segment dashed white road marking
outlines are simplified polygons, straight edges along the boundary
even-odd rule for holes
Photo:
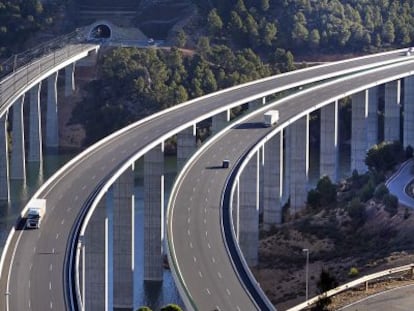
[[[52,284],[50,280],[49,285],[49,289],[51,292],[52,288]]]
[[[56,234],[56,239],[60,238],[59,237],[59,233]]]
[[[49,269],[49,271],[52,271],[53,270],[53,266],[54,265],[50,264]]]
[[[212,262],[215,263],[216,261],[214,257],[212,257]]]
[[[190,248],[193,248],[193,245],[191,241],[189,244]]]
[[[76,202],[79,198],[77,194],[74,198],[74,199]]]
[[[197,259],[194,255],[193,257],[193,261],[196,262],[197,260]]]
[[[95,180],[96,178],[96,176],[94,174],[92,177],[92,180]]]
[[[31,288],[31,280],[29,280],[28,285],[29,288]],[[30,300],[29,299],[29,301],[30,301]]]
[[[208,248],[211,249],[211,247],[210,243],[207,243]]]
[[[188,236],[192,235],[191,234],[189,228],[187,231]]]
[[[50,301],[50,309],[53,309],[53,303],[54,302]]]
[[[231,295],[231,293],[229,289],[227,287],[226,291],[229,296]]]
[[[62,219],[61,224],[63,225],[65,221],[65,219]]]
[[[200,270],[198,273],[201,279],[203,276],[201,272]]]
[[[209,289],[207,288],[206,287],[206,291],[208,295],[211,295],[211,293]]]
[[[86,185],[85,184],[82,188],[82,190],[85,190],[86,189]]]
[[[219,272],[217,273],[219,278],[222,279],[222,274]]]

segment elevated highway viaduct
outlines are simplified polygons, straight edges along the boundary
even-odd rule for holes
[[[402,72],[406,72],[411,64],[411,57],[406,57],[404,51],[388,53],[299,71],[266,79],[207,96],[154,115],[116,133],[88,149],[65,166],[39,190],[36,196],[46,198],[49,206],[42,227],[36,231],[12,231],[2,258],[1,283],[1,294],[7,298],[1,301],[3,309],[20,310],[77,309],[83,302],[86,310],[101,310],[109,307],[118,299],[115,294],[108,291],[108,282],[95,286],[96,292],[89,292],[87,281],[102,281],[98,278],[93,280],[86,273],[107,276],[108,266],[102,271],[100,265],[88,265],[87,259],[80,265],[81,275],[78,281],[73,279],[74,261],[90,255],[95,244],[78,244],[86,239],[86,224],[81,228],[83,219],[89,220],[93,211],[112,184],[139,158],[151,151],[151,159],[160,159],[151,165],[152,169],[162,164],[162,144],[167,139],[178,133],[178,146],[182,159],[186,158],[195,148],[193,129],[199,121],[212,117],[217,131],[227,118],[229,109],[283,90],[339,75],[396,62],[405,63],[397,68]],[[241,285],[228,256],[223,256],[223,266],[230,277],[223,280],[223,293],[227,293],[227,288],[234,297],[245,297],[240,302],[246,300],[246,310],[256,305]],[[159,258],[161,254],[161,243],[162,223],[148,224],[148,235],[155,236],[157,241],[152,245],[150,258]],[[146,261],[148,279],[159,279],[161,268],[161,260]],[[151,188],[147,193],[157,192],[162,196],[162,172],[149,170],[148,179],[157,182],[160,189]],[[162,201],[159,197],[148,202],[148,206],[159,206],[153,218],[161,218]],[[224,295],[215,296],[222,301],[216,303],[213,299],[207,303],[219,306],[229,304],[229,298]],[[126,280],[130,280],[131,269],[126,268],[121,275]],[[3,116],[14,101],[10,101],[2,106]],[[174,260],[182,255],[181,250],[175,249]],[[86,251],[74,254],[77,244]],[[198,309],[204,309],[204,301],[197,302]],[[73,290],[76,282],[80,287],[80,291]],[[217,247],[224,247],[223,243],[216,243]],[[113,279],[120,272],[115,269]],[[133,286],[122,284],[126,289]],[[86,302],[81,299],[86,294]],[[145,251],[150,254],[150,248]],[[86,284],[81,281],[86,279]],[[223,248],[220,254],[224,254]]]
[[[369,146],[368,138],[373,125],[368,122],[368,113],[364,113],[370,104],[377,115],[378,97],[369,104],[369,91],[386,82],[386,88],[392,88],[396,79],[405,78],[405,118],[404,145],[414,144],[412,129],[408,123],[412,122],[414,101],[413,77],[414,63],[364,74],[340,81],[334,81],[300,93],[258,110],[213,138],[213,142],[201,148],[191,159],[178,177],[171,197],[168,230],[171,255],[177,274],[178,283],[184,288],[189,309],[210,310],[260,310],[271,309],[246,266],[257,264],[259,233],[259,207],[263,199],[263,223],[268,226],[280,223],[282,199],[290,196],[291,208],[297,211],[304,207],[307,191],[309,144],[308,122],[310,112],[321,110],[321,160],[320,175],[330,175],[335,179],[338,166],[337,131],[337,101],[351,95],[353,112],[352,149],[352,168],[365,171],[364,157]],[[271,129],[261,126],[263,114],[272,105],[280,111],[280,125]],[[385,117],[384,131],[391,126],[399,128],[399,120]],[[227,159],[232,163],[230,177],[228,171],[220,167],[222,159]],[[393,105],[400,111],[399,102],[386,97],[384,106]],[[400,140],[399,133],[394,137],[385,136],[387,140]],[[262,188],[273,190],[260,196]],[[297,155],[287,160],[286,153],[293,153]],[[335,112],[328,117],[329,110]]]

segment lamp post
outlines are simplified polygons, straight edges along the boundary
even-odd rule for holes
[[[305,248],[305,249],[301,250],[306,253],[306,265],[305,269],[306,287],[306,301],[308,300],[309,286],[309,249]]]

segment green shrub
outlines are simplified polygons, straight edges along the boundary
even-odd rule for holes
[[[385,195],[389,193],[389,191],[385,184],[383,183],[382,183],[375,189],[374,194],[374,198],[378,200],[382,200]]]
[[[351,267],[348,273],[348,277],[355,277],[359,274],[359,270],[355,267]]]
[[[395,215],[398,211],[398,198],[395,196],[391,194],[386,194],[383,199],[383,202],[385,206],[385,210],[388,212],[391,217]]]

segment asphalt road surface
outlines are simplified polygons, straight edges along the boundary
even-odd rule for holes
[[[361,301],[346,307],[339,310],[341,311],[414,311],[414,285],[410,285],[400,288],[394,289],[381,293],[371,296]]]

